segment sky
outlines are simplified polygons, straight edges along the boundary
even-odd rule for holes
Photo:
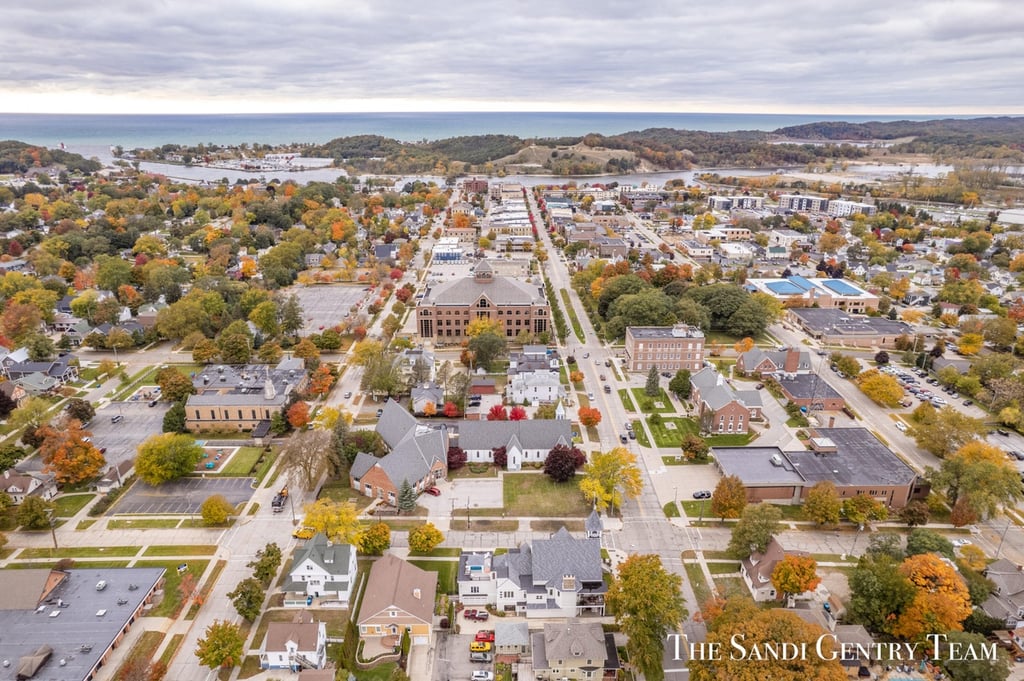
[[[475,0],[249,0],[104,0],[97,2],[51,0],[5,4],[0,28],[0,111],[11,113],[245,113],[427,111],[581,111],[900,114],[1024,114],[1024,7],[1019,0],[814,0],[693,2],[689,0],[509,0],[500,3]]]

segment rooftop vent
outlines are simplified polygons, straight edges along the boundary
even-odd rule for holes
[[[773,454],[770,458],[770,462],[773,466],[780,467],[782,466],[782,459],[780,455],[776,453],[777,454]]]

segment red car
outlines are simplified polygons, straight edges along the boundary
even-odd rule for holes
[[[488,642],[494,643],[495,639],[495,635],[493,630],[480,630],[475,636],[475,641]]]
[[[467,609],[463,611],[463,614],[467,620],[476,620],[477,611],[474,609]]]
[[[436,497],[441,495],[441,491],[435,487],[430,487],[423,490],[428,494]]]

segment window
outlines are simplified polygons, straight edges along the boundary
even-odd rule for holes
[[[398,611],[396,610],[390,610],[389,613],[389,617],[391,617],[393,618],[398,616]]]
[[[470,589],[470,593],[473,594],[479,594],[480,590],[479,586],[471,586]]]

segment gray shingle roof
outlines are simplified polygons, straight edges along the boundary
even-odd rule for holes
[[[354,546],[347,544],[331,543],[323,532],[316,534],[303,546],[296,550],[292,565],[292,569],[301,564],[308,559],[328,573],[335,577],[348,576],[348,569],[352,551],[356,550]]]
[[[564,660],[574,666],[587,660],[591,660],[603,662],[606,658],[605,636],[601,624],[596,622],[584,622],[576,620],[570,620],[564,623],[545,623],[543,632],[544,648],[548,660]]]
[[[506,421],[464,421],[460,423],[458,443],[461,448],[471,450],[492,449],[510,444],[515,436],[524,449],[549,449],[559,443],[571,445],[571,423],[566,420],[543,419],[541,420]]]
[[[582,581],[602,581],[600,542],[595,539],[578,539],[572,536],[564,526],[549,539],[534,540],[532,548],[532,571],[534,582],[542,581],[546,584],[561,586],[561,580],[564,575],[571,575]]]
[[[540,305],[546,302],[543,292],[538,286],[507,277],[496,276],[491,280],[483,283],[472,278],[465,278],[440,284],[428,291],[424,300],[428,304],[442,307],[449,306],[465,307],[474,303],[482,297],[486,297],[493,305]],[[476,272],[480,272],[479,264]]]

